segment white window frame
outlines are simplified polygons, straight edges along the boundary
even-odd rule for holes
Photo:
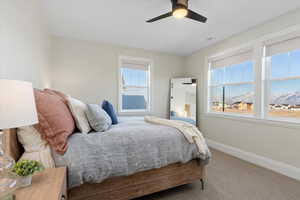
[[[271,81],[282,80],[291,80],[300,79],[300,76],[289,77],[281,78],[271,78],[271,67],[272,67],[270,62],[267,58],[266,53],[266,46],[276,43],[284,41],[288,39],[291,39],[295,37],[300,37],[300,31],[295,31],[290,33],[284,34],[281,36],[272,38],[263,42],[263,50],[264,48],[263,56],[264,68],[265,72],[264,75],[266,88],[264,92],[264,97],[265,95],[264,102],[264,118],[270,120],[274,120],[286,122],[300,123],[300,119],[289,117],[273,117],[269,115],[268,116],[269,110],[269,99],[271,92]]]
[[[253,62],[254,77],[254,81],[252,82],[239,82],[223,84],[215,85],[211,85],[211,79],[210,81],[211,75],[211,63],[215,60],[224,59],[228,57],[234,56],[241,53],[249,51],[252,51],[254,55],[254,47],[250,46],[243,46],[238,48],[237,48],[218,54],[211,56],[207,59],[207,83],[206,81],[207,89],[207,101],[206,111],[207,113],[218,114],[222,114],[231,116],[240,116],[253,117],[256,113],[256,101],[257,103],[256,96],[256,91],[257,93],[256,84],[256,69],[255,71],[256,66],[256,62],[254,58],[254,56],[253,57],[251,61]],[[219,112],[213,111],[211,110],[210,93],[212,87],[224,86],[235,85],[242,85],[245,84],[253,84],[254,88],[254,97],[253,102],[254,110],[254,114],[244,114],[232,112]]]
[[[150,114],[151,112],[152,106],[151,101],[152,103],[152,98],[151,93],[152,95],[152,75],[153,61],[150,59],[137,57],[125,56],[119,56],[118,63],[118,113],[121,115],[137,115]],[[147,108],[143,110],[123,110],[122,107],[122,81],[122,71],[121,73],[122,66],[124,61],[129,61],[132,63],[139,63],[144,62],[142,63],[147,63],[148,67],[148,90],[147,98],[148,96],[147,103]]]
[[[300,25],[296,25],[281,31],[267,35],[234,48],[230,49],[205,57],[205,61],[204,65],[205,67],[204,86],[205,90],[204,99],[204,115],[208,117],[217,117],[231,119],[236,120],[247,121],[257,123],[270,124],[276,126],[283,127],[296,128],[300,128],[300,119],[284,117],[274,117],[268,116],[269,103],[268,99],[270,90],[270,80],[268,80],[270,73],[270,68],[267,64],[266,53],[266,46],[271,43],[279,42],[279,41],[288,39],[296,36],[300,36]],[[220,57],[224,57],[239,51],[246,48],[253,48],[253,60],[254,64],[255,84],[255,88],[254,109],[255,115],[243,115],[234,113],[218,112],[210,112],[210,85],[210,64],[211,60]],[[296,77],[294,77],[287,79],[292,79]]]

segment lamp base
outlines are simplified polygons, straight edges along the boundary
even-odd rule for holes
[[[6,197],[2,197],[2,199],[0,199],[1,200],[15,200],[15,195],[11,194],[8,195],[4,196]]]
[[[13,192],[16,190],[17,186],[17,181],[14,179],[12,177],[11,179],[7,173],[5,177],[5,175],[1,177],[0,178],[0,200],[10,200],[12,197]]]
[[[13,166],[15,162],[14,161],[12,158],[4,154],[4,153],[1,147],[3,146],[1,144],[0,146],[0,200],[13,200],[14,198],[13,191],[16,189],[17,185],[17,180],[12,175],[10,172],[10,170]]]

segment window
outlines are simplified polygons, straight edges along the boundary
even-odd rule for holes
[[[119,98],[119,112],[146,112],[150,111],[150,71],[151,61],[146,60],[142,59],[126,58],[122,57],[120,60],[120,64],[119,71],[120,75]]]
[[[213,59],[210,63],[210,68],[209,75],[210,73],[209,90],[210,97],[209,99],[210,105],[209,110],[213,112],[237,113],[242,114],[254,114],[254,65],[252,59],[252,51],[248,50],[240,53],[223,58],[219,59]]]
[[[268,116],[272,117],[289,118],[300,118],[300,37],[290,39],[274,43],[266,46],[266,64],[268,73],[267,74],[268,85],[267,90],[267,110]]]
[[[207,112],[221,116],[225,116],[230,114],[230,117],[240,116],[239,118],[245,117],[263,120],[280,121],[296,123],[300,123],[300,32],[299,27],[296,32],[294,28],[282,33],[276,33],[271,36],[266,36],[247,45],[248,49],[240,48],[228,51],[229,53],[223,53],[208,58]]]

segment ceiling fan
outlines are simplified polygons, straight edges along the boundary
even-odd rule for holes
[[[145,22],[151,23],[165,18],[173,16],[176,18],[184,18],[184,17],[198,21],[204,23],[207,21],[207,18],[189,9],[188,8],[188,1],[190,0],[171,0],[172,4],[172,11],[168,13],[164,14],[154,18],[147,21]]]

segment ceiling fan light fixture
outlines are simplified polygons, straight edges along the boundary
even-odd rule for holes
[[[188,12],[189,11],[185,8],[178,8],[174,10],[172,14],[175,18],[180,19],[181,19],[187,16]]]
[[[188,1],[190,0],[171,0],[172,5],[172,9],[171,11],[156,17],[146,21],[148,23],[156,22],[156,21],[160,20],[173,16],[174,18],[181,19],[186,17],[186,18],[194,20],[202,23],[206,23],[207,19],[205,16],[199,14],[188,8]]]

